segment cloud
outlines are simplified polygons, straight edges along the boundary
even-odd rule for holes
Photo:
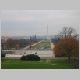
[[[19,22],[24,21],[22,22],[27,21],[33,21],[34,20],[32,16],[19,16],[14,19],[17,21],[21,21]]]
[[[2,20],[1,31],[2,31],[2,35],[7,35],[5,34],[12,35],[25,35],[25,33],[28,35],[35,34],[42,35],[46,35],[46,27],[48,23],[49,29],[49,34],[55,34],[60,30],[61,30],[62,27],[67,26],[73,27],[77,29],[76,27],[78,27],[80,23],[79,20],[80,22],[80,11],[66,10],[15,10],[9,11],[6,10],[2,11],[2,17],[1,15]]]

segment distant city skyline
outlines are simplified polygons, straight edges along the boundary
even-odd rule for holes
[[[48,35],[56,35],[61,31],[63,27],[67,26],[68,27],[72,27],[77,30],[75,31],[78,33],[79,33],[80,15],[80,11],[70,10],[3,10],[1,16],[1,36],[27,36],[36,35],[34,34],[39,35],[47,35],[47,24],[48,26]]]

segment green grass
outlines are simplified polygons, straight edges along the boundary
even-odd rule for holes
[[[49,41],[42,41],[42,42],[34,46],[32,46],[32,49],[35,49],[33,48],[38,49],[42,49],[40,48],[47,49],[51,47],[51,46]]]
[[[58,60],[59,59],[55,60],[48,60],[34,61],[25,61],[10,59],[2,59],[1,68],[4,69],[73,69],[74,65],[73,67],[73,64],[68,64],[66,60],[60,60],[62,59]]]

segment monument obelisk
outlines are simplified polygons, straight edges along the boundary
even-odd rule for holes
[[[47,26],[47,33],[46,37],[47,35],[47,41],[49,39],[48,30],[48,24]]]

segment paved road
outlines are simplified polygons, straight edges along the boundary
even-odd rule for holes
[[[17,50],[15,55],[13,54],[7,54],[6,57],[18,57],[19,58],[24,55],[31,54],[35,54],[37,51],[37,55],[42,59],[51,58],[55,58],[55,54],[54,56],[53,51],[49,50],[26,50],[26,52],[24,52],[25,54],[22,54],[23,52],[21,51],[19,52],[18,50],[19,54],[18,52],[17,54]],[[21,54],[20,53],[21,52]]]

